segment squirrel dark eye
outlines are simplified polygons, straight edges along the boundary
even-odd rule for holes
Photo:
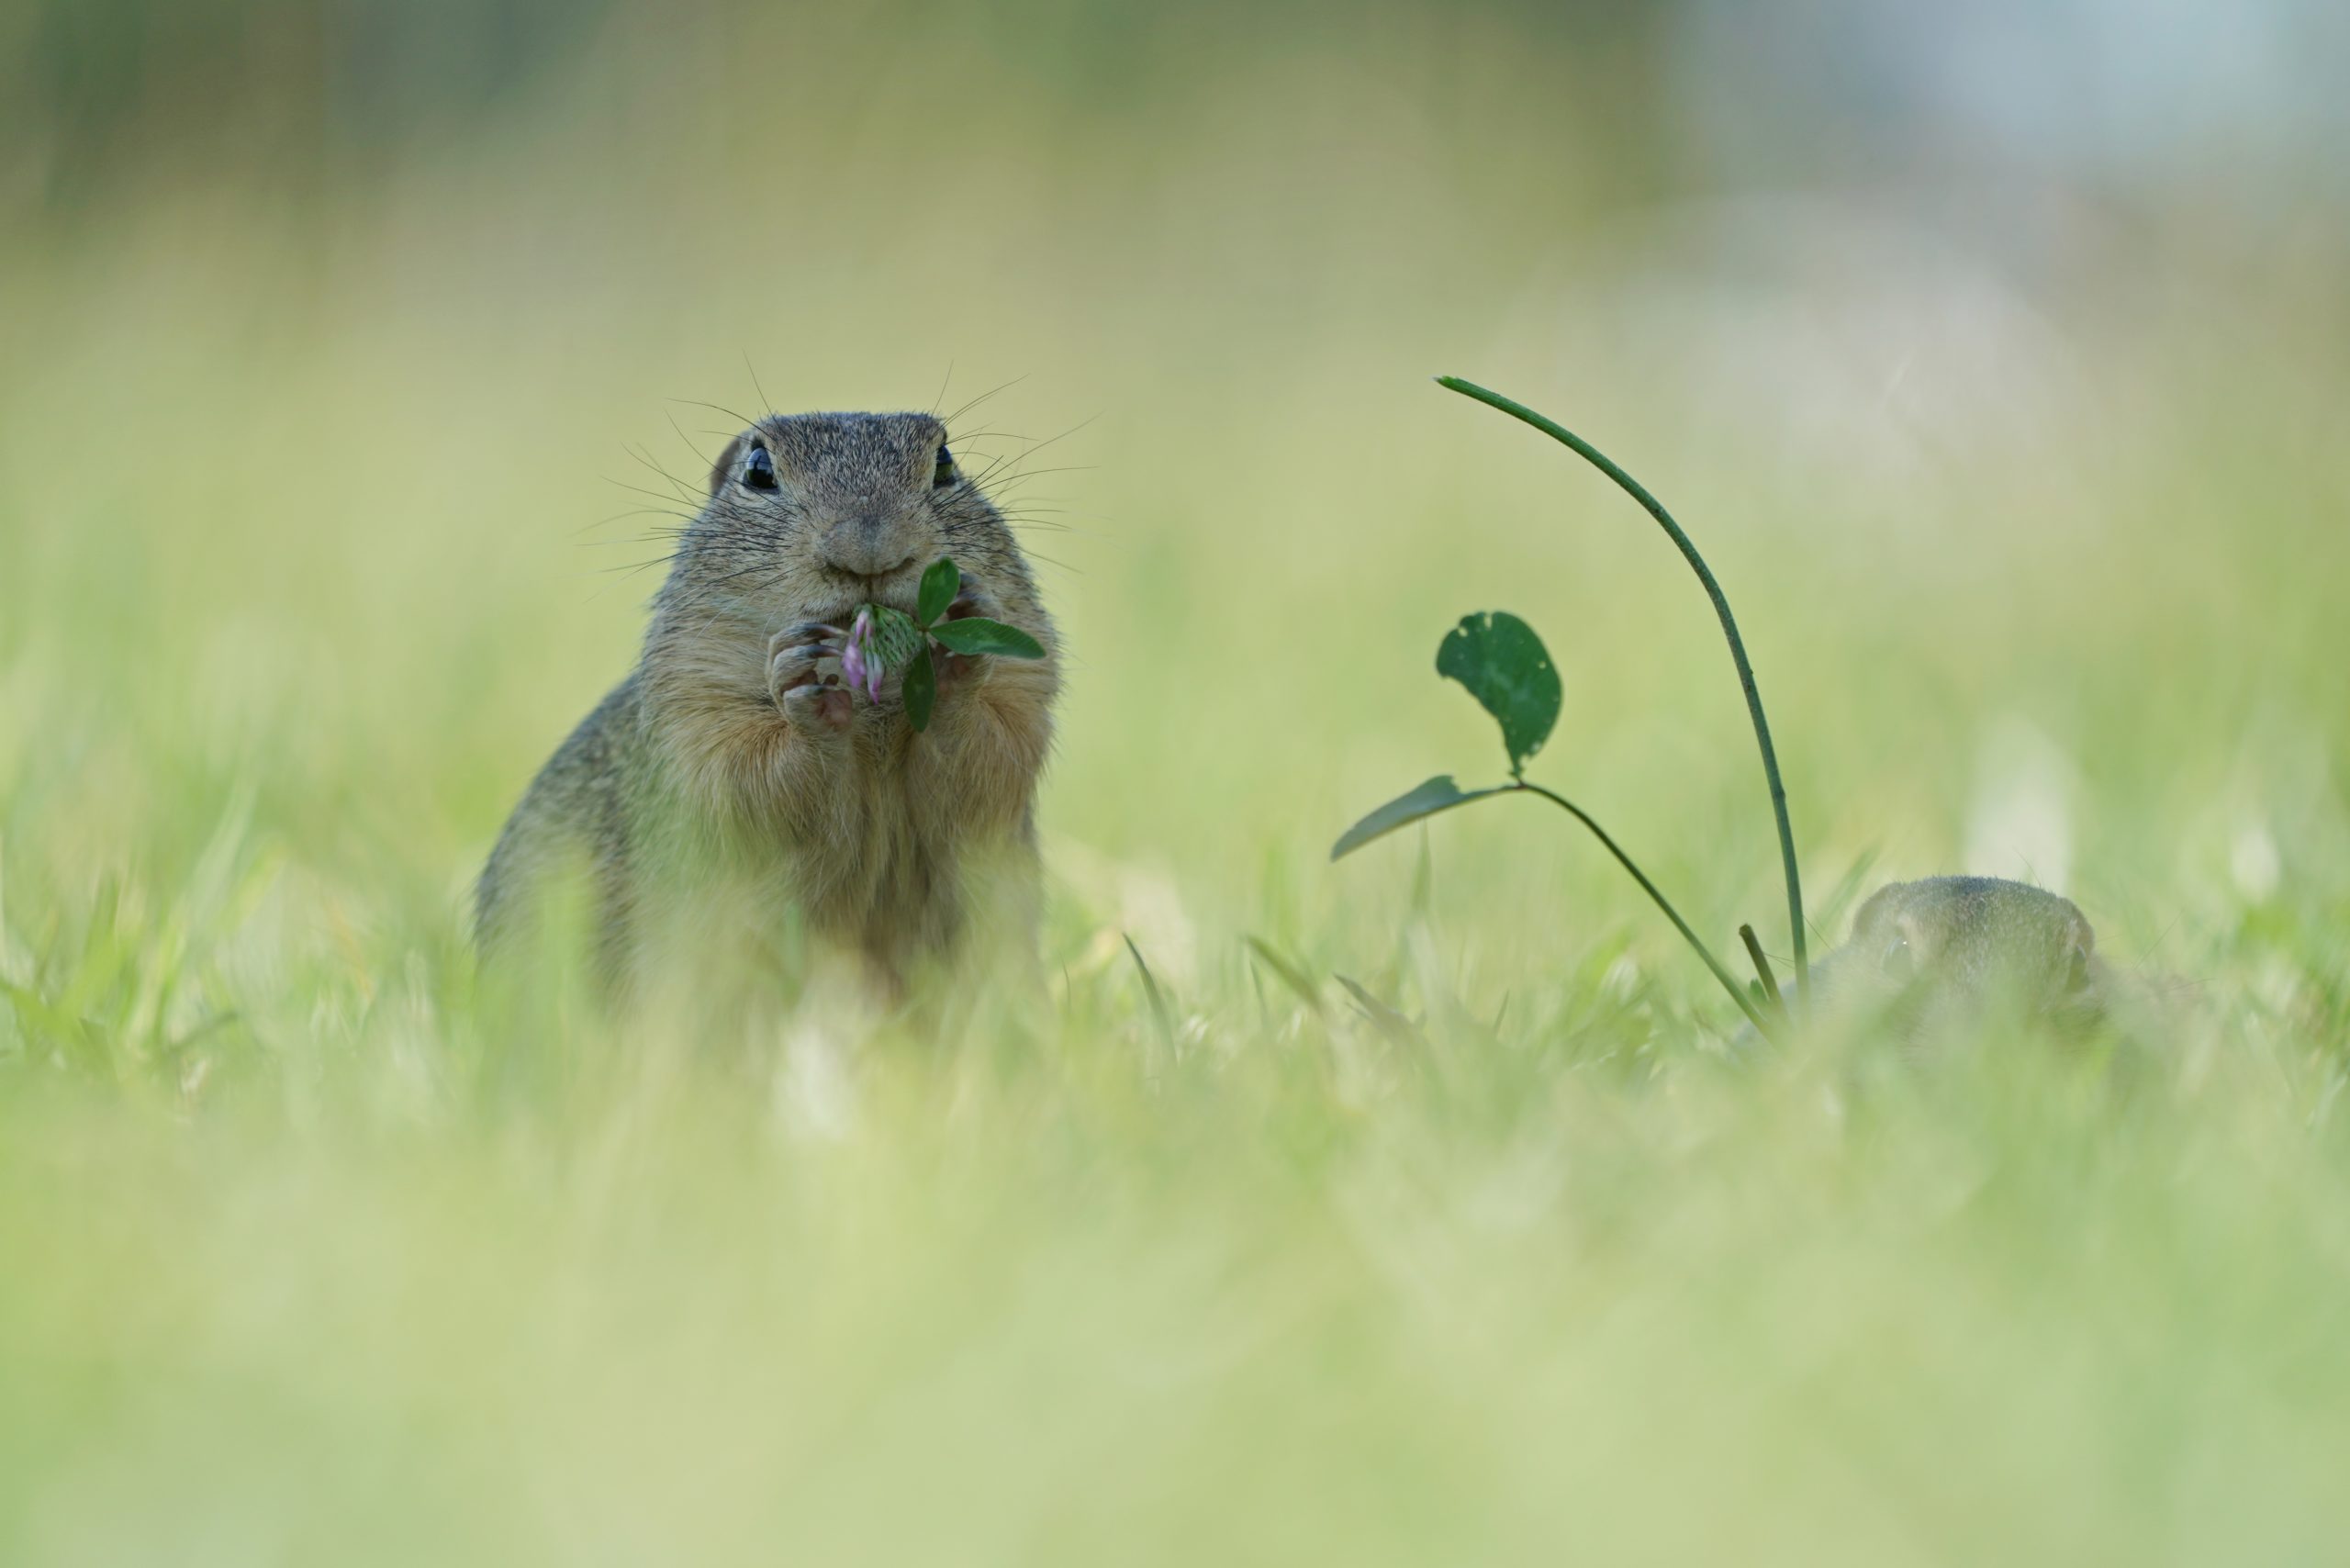
[[[744,462],[743,483],[749,488],[763,491],[772,491],[778,488],[778,477],[771,455],[764,446],[753,445]]]
[[[953,455],[946,446],[943,445],[936,452],[933,481],[934,488],[944,488],[955,484],[958,476],[955,465]]]

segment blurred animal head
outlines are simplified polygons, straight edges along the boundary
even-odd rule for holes
[[[1996,1020],[2028,1021],[2070,1031],[2091,1027],[2103,1015],[2106,970],[2095,954],[2095,931],[2076,906],[2058,894],[1993,877],[1940,877],[1885,886],[1864,902],[1855,916],[1851,940],[1818,967],[1815,980],[1823,1012],[1884,1022],[1906,1038]]]

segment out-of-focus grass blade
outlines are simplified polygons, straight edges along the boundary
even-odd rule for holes
[[[1397,1046],[1422,1052],[1429,1050],[1429,1043],[1421,1029],[1406,1016],[1380,999],[1352,978],[1342,973],[1335,976],[1351,996],[1363,1014],[1382,1036]]]
[[[1162,1044],[1171,1052],[1176,1039],[1170,1007],[1152,971],[1130,935],[1122,934],[1122,937],[1144,984],[1147,1002],[1158,1026]]]
[[[1302,967],[1286,958],[1263,939],[1251,935],[1245,938],[1246,943],[1263,966],[1279,979],[1313,1010],[1319,1014],[1325,1007],[1318,986]]]

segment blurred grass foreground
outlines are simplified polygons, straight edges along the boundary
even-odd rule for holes
[[[2350,1535],[2350,145],[2343,15],[2322,5],[1432,4],[596,6],[541,0],[22,0],[0,12],[0,1563],[2316,1562]],[[1073,655],[1045,821],[1045,990],[980,980],[904,1018],[787,983],[758,1025],[716,1034],[685,1016],[611,1022],[559,986],[516,1004],[476,985],[464,892],[530,770],[629,664],[666,525],[745,410],[962,405],[956,444],[1017,460],[1009,491]],[[1858,1044],[1733,1059],[1734,1013],[1602,855],[1530,812],[1468,812],[1328,868],[1336,831],[1404,782],[1494,753],[1489,726],[1428,665],[1459,614],[1508,608],[1539,628],[1565,676],[1565,716],[1532,772],[1603,815],[1713,943],[1751,919],[1784,960],[1775,848],[1736,691],[1705,605],[1645,519],[1564,454],[1427,383],[1452,370],[1519,394],[1599,442],[1668,498],[1730,588],[1773,709],[1820,951],[1876,881],[1949,870],[2025,876],[2071,895],[2168,1009],[2129,1067],[1999,1037],[1922,1068]]]

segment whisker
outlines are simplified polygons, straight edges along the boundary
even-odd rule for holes
[[[709,472],[715,459],[703,454],[679,425],[673,412],[665,409],[665,415],[681,442],[695,454],[699,469],[705,474]],[[683,482],[671,477],[673,482],[683,487]],[[696,485],[695,490],[698,494],[701,487]],[[709,432],[714,436],[719,432]]]
[[[951,429],[957,420],[971,410],[1013,386],[1019,385],[1026,379],[1026,375],[1023,375],[989,390],[971,399],[942,421]]]
[[[738,430],[753,427],[763,422],[762,419],[747,417],[726,406],[692,398],[670,398],[666,401],[684,406],[696,407],[721,413],[734,420]]]

